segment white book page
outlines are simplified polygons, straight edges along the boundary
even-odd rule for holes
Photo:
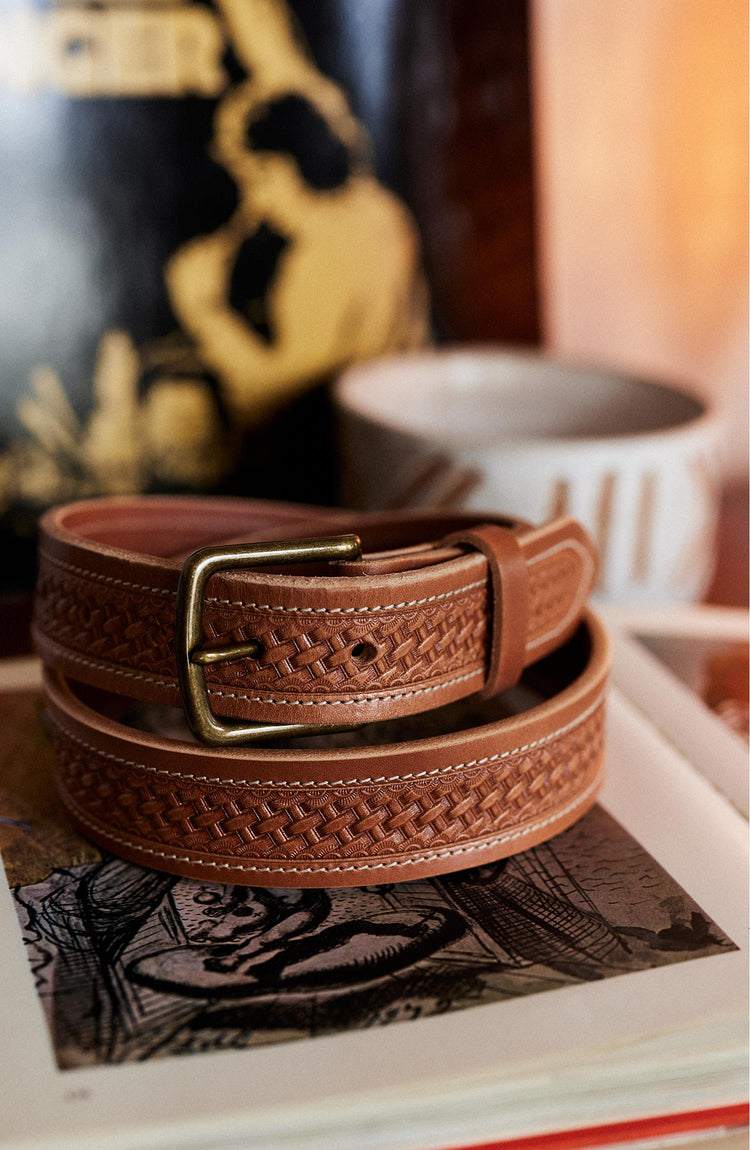
[[[0,883],[0,1025],[4,1039],[0,1059],[3,1105],[0,1145],[50,1147],[232,1147],[443,1146],[733,1102],[747,1097],[742,1052],[746,1031],[747,825],[716,791],[616,690],[610,704],[607,778],[601,804],[741,949],[410,1021],[246,1049],[59,1070],[8,888]],[[700,1088],[690,1070],[702,1068]]]

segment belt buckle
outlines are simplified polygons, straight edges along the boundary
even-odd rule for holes
[[[215,717],[211,709],[203,668],[215,663],[255,657],[262,652],[261,645],[253,641],[214,649],[202,647],[202,612],[205,587],[210,578],[219,571],[291,563],[358,559],[361,554],[360,540],[355,534],[328,537],[201,548],[188,557],[183,566],[178,586],[175,626],[175,650],[182,703],[191,729],[200,741],[210,746],[229,747],[271,737],[313,734],[356,729],[356,725],[338,725],[243,723],[223,722]]]

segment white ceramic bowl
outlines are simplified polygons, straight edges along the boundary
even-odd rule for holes
[[[537,523],[562,514],[574,515],[589,529],[599,547],[601,570],[596,597],[613,602],[670,603],[697,601],[703,595],[712,574],[718,494],[720,431],[719,419],[697,398],[673,387],[528,352],[484,346],[406,354],[357,366],[343,373],[333,391],[339,419],[343,503],[362,508],[411,507],[458,507],[501,511]]]

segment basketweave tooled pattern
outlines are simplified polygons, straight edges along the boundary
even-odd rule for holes
[[[286,613],[212,604],[203,612],[206,643],[229,644],[252,638],[261,641],[266,651],[259,661],[220,664],[206,671],[209,687],[241,687],[271,693],[330,693],[338,691],[384,690],[460,673],[483,665],[487,645],[486,588],[480,587],[461,594],[449,595],[436,602],[394,612],[348,613]],[[139,592],[62,570],[48,561],[39,575],[36,622],[38,630],[80,657],[166,681],[175,681],[174,646],[175,595],[146,589]],[[367,642],[368,658],[360,663],[353,653],[361,642]]]
[[[353,784],[263,786],[219,783],[170,775],[120,761],[85,748],[58,727],[58,775],[62,793],[74,814],[114,837],[144,840],[155,850],[191,850],[216,860],[303,861],[352,861],[469,844],[553,816],[571,804],[597,779],[602,753],[603,704],[598,705],[585,719],[546,744],[497,761],[395,782],[372,781]]]
[[[429,681],[445,674],[458,674],[482,665],[486,657],[487,627],[485,610],[481,609],[484,592],[480,588],[478,593],[452,596],[437,603],[393,613],[380,612],[368,616],[344,615],[312,616],[301,631],[298,617],[256,614],[247,622],[247,616],[226,614],[205,626],[206,640],[210,645],[258,638],[266,650],[253,668],[252,687],[259,692],[298,696],[310,693],[328,694],[385,690]],[[249,677],[240,663],[217,665],[208,681],[211,687],[245,688]],[[361,663],[355,653],[362,647],[363,655]]]
[[[487,644],[487,590],[482,587],[446,596],[435,602],[393,612],[301,613],[252,609],[211,603],[203,613],[207,640],[218,645],[254,638],[262,642],[266,652],[259,661],[221,664],[207,670],[207,683],[215,690],[251,689],[280,695],[325,694],[340,692],[384,691],[465,673],[484,664]],[[175,593],[92,575],[43,555],[38,584],[36,623],[40,632],[83,661],[168,683],[175,683],[174,644]],[[530,567],[532,606],[529,623],[529,641],[553,627],[570,606],[570,589],[580,575],[580,557],[567,549]],[[358,660],[353,652],[363,642],[367,644],[368,658]]]
[[[531,607],[529,615],[528,640],[532,641],[538,636],[543,635],[555,627],[570,609],[572,598],[571,588],[580,587],[582,572],[582,558],[573,548],[566,548],[529,566],[529,590]]]
[[[175,593],[119,585],[116,581],[79,574],[42,555],[40,563],[35,604],[35,624],[39,632],[66,649],[86,659],[109,666],[113,664],[168,680],[175,680],[174,641]]]

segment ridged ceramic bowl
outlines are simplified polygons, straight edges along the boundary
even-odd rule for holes
[[[537,523],[568,513],[583,522],[598,544],[601,566],[596,598],[603,601],[651,604],[699,601],[708,586],[713,569],[718,496],[720,425],[716,414],[694,395],[675,387],[529,352],[490,347],[461,347],[406,354],[352,367],[337,380],[334,393],[339,422],[343,503],[362,508],[431,506],[497,510]]]

